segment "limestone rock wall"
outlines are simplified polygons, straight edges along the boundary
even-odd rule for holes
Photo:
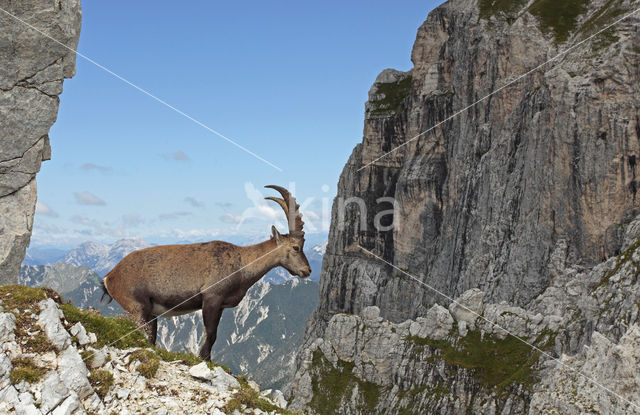
[[[483,292],[477,289],[468,290],[446,307],[435,303],[423,317],[396,323],[383,319],[377,306],[366,307],[358,314],[336,314],[331,317],[323,337],[314,339],[301,351],[297,373],[290,385],[291,409],[312,410],[316,413],[361,414],[551,414],[640,414],[640,313],[640,238],[638,217],[628,226],[622,253],[590,268],[567,263],[568,243],[560,240],[552,252],[548,273],[553,276],[552,284],[525,309],[505,303],[487,303]]]
[[[561,413],[580,413],[594,408],[603,413],[635,413],[635,407],[599,393],[584,378],[553,375],[562,369],[543,359],[528,368],[543,375],[541,384],[504,377],[505,384],[487,382],[461,352],[484,349],[474,336],[495,333],[488,327],[469,327],[463,313],[448,309],[457,326],[443,338],[437,326],[411,333],[414,325],[451,302],[427,286],[456,299],[478,292],[482,312],[536,344],[551,332],[555,335],[549,354],[566,357],[594,377],[598,367],[623,378],[613,389],[635,403],[634,381],[614,368],[621,364],[639,365],[632,350],[637,340],[638,313],[636,287],[639,270],[630,259],[637,247],[637,222],[631,223],[640,211],[638,172],[640,151],[640,15],[625,20],[526,76],[518,77],[566,51],[638,6],[635,0],[580,0],[567,9],[550,0],[451,0],[432,11],[418,31],[412,54],[413,68],[406,73],[385,69],[372,85],[366,107],[362,142],[355,147],[340,177],[320,283],[320,303],[307,325],[304,344],[297,360],[298,370],[288,390],[297,408],[311,408],[323,414],[322,406],[332,402],[319,393],[333,381],[348,388],[334,399],[340,403],[338,413],[548,413],[550,407]],[[394,231],[375,229],[377,214],[391,207],[378,201],[387,196],[398,204]],[[500,368],[502,351],[515,345],[499,343],[502,348],[479,359]],[[599,350],[624,350],[625,356],[614,353],[592,362]],[[356,203],[341,206],[353,197],[364,201],[366,212]],[[554,407],[554,395],[567,393],[561,406]],[[391,267],[367,254],[363,248],[395,265]],[[573,395],[580,397],[581,406],[567,405]],[[413,281],[397,269],[408,272],[425,284]]]
[[[416,139],[412,138],[583,39],[633,7],[632,1],[585,1],[585,10],[575,18],[575,26],[565,43],[528,6],[553,3],[548,1],[502,2],[488,8],[489,1],[452,0],[435,9],[419,29],[412,53],[414,67],[409,73],[385,70],[372,86],[366,108],[362,143],[356,146],[340,177],[321,282],[321,302],[310,329],[319,337],[333,313],[358,313],[366,306],[377,305],[383,317],[396,322],[423,315],[438,298],[431,291],[395,274],[389,267],[363,253],[362,246],[454,298],[470,288],[480,288],[491,301],[504,301],[523,306],[542,293],[551,281],[546,267],[557,240],[566,240],[571,261],[590,266],[618,253],[624,227],[640,209],[637,180],[640,152],[640,35],[637,15],[617,25],[607,34],[585,43],[553,63],[556,67],[540,69]],[[394,197],[399,209],[395,231],[379,231],[374,228],[375,215],[390,206],[376,202],[382,197]],[[368,209],[365,219],[358,204],[348,204],[342,217],[338,201],[354,197],[363,199]],[[499,4],[521,5],[513,10],[499,10]],[[398,146],[399,150],[377,159]]]
[[[48,133],[56,118],[64,78],[71,78],[75,73],[75,54],[64,46],[76,50],[81,26],[81,9],[79,0],[28,0],[19,2],[0,0],[0,7],[14,17],[0,10],[0,99],[0,285],[18,282],[19,268],[30,240],[36,201],[36,176],[42,161],[50,159],[51,149]],[[16,19],[20,19],[60,42],[61,45]]]

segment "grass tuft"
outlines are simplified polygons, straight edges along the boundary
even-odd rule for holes
[[[36,383],[46,373],[46,369],[39,366],[29,357],[20,356],[12,360],[13,369],[10,374],[10,382],[15,385],[23,381],[30,383]]]
[[[53,344],[43,332],[38,332],[38,333],[28,336],[24,345],[28,352],[31,352],[41,354],[51,351],[56,352],[56,348]]]
[[[286,410],[285,410],[273,404],[265,399],[256,391],[247,385],[243,385],[226,404],[222,409],[225,414],[231,414],[235,411],[243,412],[243,407],[257,409],[269,413],[275,413],[285,415],[294,415],[298,413]]]
[[[96,333],[97,337],[97,343],[99,347],[107,345],[113,346],[122,349],[137,347],[151,347],[144,333],[137,329],[137,325],[131,320],[125,316],[109,317],[105,317],[95,312],[80,310],[70,303],[59,306],[63,312],[66,320],[72,324],[77,322],[81,322],[87,331]]]
[[[26,309],[31,308],[37,311],[37,303],[47,298],[47,294],[43,289],[28,287],[20,285],[9,285],[0,287],[0,301],[5,311],[12,311],[13,309],[17,309],[21,311]]]
[[[131,362],[136,361],[140,361],[140,363],[136,369],[140,374],[146,378],[152,378],[156,374],[159,367],[159,359],[156,353],[153,351],[145,349],[140,349],[133,352],[130,356]]]
[[[94,390],[102,400],[107,395],[110,389],[114,383],[114,378],[111,372],[103,369],[95,369],[90,372],[89,380]]]

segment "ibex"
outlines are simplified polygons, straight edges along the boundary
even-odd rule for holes
[[[294,275],[305,278],[310,275],[311,269],[304,253],[304,237],[302,217],[294,197],[283,187],[271,185],[265,187],[277,190],[283,198],[270,197],[264,198],[277,202],[285,212],[289,226],[289,234],[281,235],[273,225],[270,240],[250,246],[239,246],[220,241],[181,245],[156,246],[132,252],[120,261],[103,279],[104,295],[114,299],[137,320],[148,325],[147,333],[152,344],[156,341],[158,316],[176,316],[202,309],[206,338],[200,350],[200,357],[209,361],[223,309],[237,306],[251,286],[273,268],[281,266]]]

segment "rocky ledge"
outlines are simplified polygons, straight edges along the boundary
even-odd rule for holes
[[[60,304],[58,295],[50,289],[37,289],[20,286],[0,287],[0,409],[0,413],[36,415],[43,414],[62,415],[77,414],[123,414],[151,413],[158,414],[277,414],[290,414],[285,408],[287,403],[281,392],[272,390],[260,391],[257,384],[241,376],[235,378],[225,367],[201,360],[191,354],[173,353],[151,347],[140,332],[135,331],[127,337],[121,337],[135,328],[134,324],[125,318],[105,318],[94,312],[78,310],[70,304]]]

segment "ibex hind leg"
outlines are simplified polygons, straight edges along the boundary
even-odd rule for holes
[[[205,334],[205,338],[199,354],[203,360],[211,360],[211,349],[215,342],[217,335],[217,330],[223,310],[219,301],[209,301],[205,298],[203,301],[203,307],[202,311]]]
[[[152,307],[150,299],[135,298],[131,297],[125,301],[126,307],[123,306],[129,314],[132,319],[146,336],[152,345],[155,345],[157,330],[157,319],[152,314]]]

